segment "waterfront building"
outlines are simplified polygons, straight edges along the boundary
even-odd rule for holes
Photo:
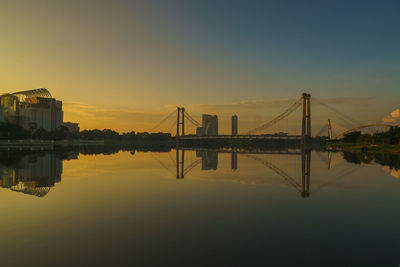
[[[62,102],[53,98],[48,90],[44,88],[43,88],[4,94],[0,96],[0,122],[5,122],[17,124],[28,130],[34,130],[42,128],[48,131],[54,130],[63,124],[63,117]]]

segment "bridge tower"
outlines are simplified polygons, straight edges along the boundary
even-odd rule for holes
[[[180,135],[183,136],[185,135],[184,119],[185,117],[185,108],[183,107],[177,107],[177,130],[176,137],[178,141]]]
[[[332,140],[333,136],[332,138],[332,133],[331,122],[329,118],[328,121],[328,132],[329,140]]]
[[[310,94],[303,93],[302,96],[303,100],[303,104],[302,123],[302,140],[304,146],[311,137],[311,117],[310,98],[311,98]]]

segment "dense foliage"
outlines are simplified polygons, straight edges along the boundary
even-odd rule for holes
[[[391,169],[399,170],[400,168],[400,155],[391,154],[387,153],[374,153],[362,152],[358,151],[360,152],[343,152],[343,157],[346,161],[351,163],[358,164],[364,163],[369,164],[372,162],[374,162],[384,166],[387,166]]]
[[[72,140],[76,139],[85,140],[106,140],[128,142],[136,141],[141,142],[148,141],[153,142],[163,142],[171,140],[171,133],[136,133],[133,131],[121,134],[113,130],[109,129],[99,130],[100,129],[88,130],[84,130],[78,133],[71,133],[68,128],[64,126],[59,126],[55,131],[47,131],[42,128],[32,131],[26,130],[19,125],[8,123],[0,123],[0,139],[4,140],[27,139],[52,140]]]
[[[96,129],[94,130],[84,130],[79,133],[79,139],[84,140],[108,140],[131,141],[168,141],[172,138],[170,133],[146,133],[148,132],[140,133],[136,133],[132,131],[128,133],[119,134],[118,132],[108,129],[100,130]]]
[[[392,126],[388,131],[384,132],[380,132],[372,134],[372,135],[367,133],[363,135],[360,131],[356,131],[345,134],[342,140],[343,142],[348,143],[358,143],[378,145],[393,145],[400,144],[400,127],[398,126]]]

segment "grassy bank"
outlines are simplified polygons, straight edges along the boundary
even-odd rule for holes
[[[400,154],[400,145],[371,145],[367,144],[347,143],[336,143],[334,144],[326,144],[326,149],[330,150],[341,151],[365,151],[375,153],[373,152],[379,153],[383,153]]]

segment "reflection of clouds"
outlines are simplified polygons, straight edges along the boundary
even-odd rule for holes
[[[111,155],[79,155],[79,160],[64,161],[64,167],[63,176],[70,178],[81,178],[98,176],[103,174],[118,173],[126,171],[139,170],[147,171],[162,168],[159,166],[154,164],[154,160],[150,157],[149,153],[136,153],[133,157],[130,152],[121,152]]]
[[[399,179],[400,177],[400,172],[399,170],[391,169],[389,168],[391,167],[385,166],[383,167],[382,168],[382,169],[389,173],[391,176],[397,179]]]
[[[400,109],[397,109],[390,113],[390,116],[385,117],[383,118],[383,122],[391,123],[400,124]]]

